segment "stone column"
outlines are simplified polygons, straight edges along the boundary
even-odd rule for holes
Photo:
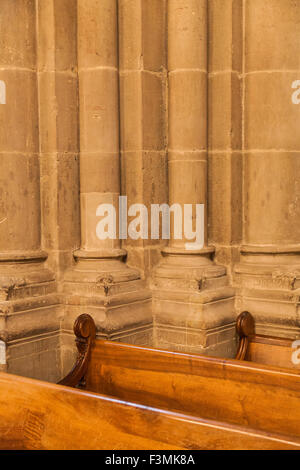
[[[169,149],[168,153],[169,183],[169,205],[179,204],[183,210],[184,204],[204,204],[205,210],[204,233],[204,246],[189,251],[185,246],[188,241],[184,237],[180,240],[171,235],[170,246],[163,251],[165,259],[156,271],[155,278],[154,306],[156,343],[171,348],[205,352],[212,354],[233,354],[233,292],[227,285],[226,269],[215,265],[212,260],[214,249],[207,244],[207,56],[207,0],[168,0],[168,63],[169,85]]]
[[[79,83],[80,132],[81,249],[75,253],[77,264],[74,270],[70,271],[66,277],[67,303],[67,328],[77,314],[87,311],[94,316],[100,334],[107,338],[126,338],[126,341],[150,341],[145,339],[152,326],[151,314],[149,308],[149,292],[144,289],[138,271],[128,268],[124,261],[126,252],[121,246],[117,230],[117,239],[100,240],[95,231],[100,218],[96,214],[97,208],[102,204],[113,204],[118,216],[118,207],[120,191],[119,92],[118,21],[117,0],[78,0],[78,61]]]
[[[299,46],[300,42],[300,3],[289,0],[245,0],[244,5],[244,28],[245,46],[244,69],[244,199],[244,245],[241,250],[241,264],[236,267],[236,279],[240,286],[238,302],[239,310],[246,309],[255,315],[258,332],[291,337],[299,335],[300,241],[300,187],[299,182],[300,160],[299,120],[300,106],[293,103],[292,96],[295,91],[292,85],[300,76]]]
[[[101,260],[105,258],[111,259],[120,257],[123,253],[120,249],[120,240],[99,240],[96,235],[96,208],[103,203],[112,203],[117,209],[120,190],[119,120],[119,94],[118,63],[117,0],[78,0],[78,48],[80,124],[80,166],[81,198],[81,251],[75,256],[89,257],[94,252],[97,258]]]
[[[41,250],[41,228],[39,150],[39,123],[36,61],[36,2],[32,0],[21,0],[14,2],[3,0],[1,4],[0,27],[1,32],[0,45],[0,78],[6,85],[6,104],[0,106],[0,275],[0,337],[6,343],[7,367],[10,372],[52,380],[56,378],[59,364],[58,341],[59,320],[56,307],[58,300],[54,292],[56,287],[51,272],[43,266],[48,255]]]

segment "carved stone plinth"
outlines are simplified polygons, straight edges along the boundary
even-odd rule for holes
[[[199,253],[175,253],[165,252],[165,258],[155,272],[154,276],[153,297],[154,332],[154,345],[161,347],[177,350],[220,356],[233,357],[236,351],[234,299],[234,289],[229,286],[225,268],[213,264],[210,258],[214,250],[208,247]]]
[[[0,336],[5,351],[2,355],[2,368],[13,373],[53,381],[60,377],[60,321],[62,314],[60,297],[57,293],[57,286],[52,272],[44,266],[45,253],[33,254],[23,255],[15,253],[10,255],[0,254]]]
[[[257,333],[262,334],[270,334],[274,336],[295,338],[299,336],[300,265],[300,254],[299,245],[282,247],[262,246],[243,246],[241,253],[241,263],[235,267],[235,281],[238,287],[237,291],[236,306],[238,311],[249,310],[255,318]]]
[[[75,254],[77,261],[76,266],[65,275],[65,319],[62,326],[65,347],[64,356],[64,372],[69,368],[75,354],[74,343],[72,336],[72,328],[75,318],[80,314],[88,312],[94,319],[97,330],[97,337],[105,339],[116,340],[136,344],[152,345],[152,327],[151,294],[141,279],[138,271],[130,268],[124,263],[124,250],[114,250],[110,252],[103,253],[99,259],[99,252],[94,254],[79,251]]]

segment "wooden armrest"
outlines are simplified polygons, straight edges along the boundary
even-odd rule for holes
[[[76,320],[74,324],[74,331],[76,338],[76,345],[78,350],[78,354],[76,362],[69,374],[57,384],[62,385],[73,387],[78,386],[86,374],[88,367],[90,359],[90,352],[96,336],[96,327],[93,319],[90,315],[86,314],[81,314]]]
[[[245,360],[246,355],[250,340],[255,334],[255,324],[253,316],[249,312],[245,311],[240,314],[237,319],[236,324],[236,329],[240,339],[237,353],[235,359],[240,360]]]

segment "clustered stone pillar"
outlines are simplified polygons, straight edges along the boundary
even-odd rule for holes
[[[55,381],[59,359],[58,347],[59,323],[56,307],[58,303],[53,275],[43,264],[48,255],[41,250],[41,221],[39,175],[39,123],[37,83],[36,26],[36,2],[32,0],[20,0],[16,2],[5,0],[1,1],[0,28],[1,32],[0,47],[0,78],[6,85],[6,104],[0,105],[0,300],[0,339],[6,343],[6,361],[0,360],[6,363],[8,371]],[[48,361],[52,363],[53,367],[49,366]],[[26,355],[31,357],[30,362]]]
[[[124,260],[127,252],[121,247],[117,229],[115,239],[102,240],[97,237],[96,230],[100,217],[96,216],[97,208],[102,204],[114,204],[117,215],[120,192],[119,95],[118,40],[118,21],[117,0],[78,0],[78,61],[79,83],[80,133],[81,248],[76,252],[77,266],[66,275],[67,305],[66,323],[69,329],[75,316],[87,310],[94,315],[99,332],[106,338],[125,337],[127,341],[139,341],[138,337],[144,338],[146,330],[151,329],[151,314],[149,308],[149,292],[145,290],[138,271],[128,268]]]
[[[248,309],[256,318],[257,332],[279,336],[299,337],[300,271],[300,186],[299,182],[300,160],[298,84],[300,79],[300,2],[295,0],[1,0],[0,35],[0,369],[55,382],[69,371],[74,355],[73,322],[80,313],[89,313],[95,318],[99,337],[171,349],[229,357],[235,354],[235,315]],[[204,204],[204,243],[189,249],[186,244],[193,242],[171,230],[171,241],[160,235],[155,239],[119,240],[117,227],[115,239],[99,239],[96,230],[101,217],[97,211],[101,204],[113,204],[118,221],[119,192],[128,197],[128,204],[162,205],[167,202],[185,212],[184,204],[196,205]],[[152,318],[150,293],[136,268],[140,269],[153,287]],[[235,291],[230,287],[225,265],[233,271]],[[150,216],[148,237],[152,228]]]
[[[212,258],[215,249],[207,245],[207,0],[168,0],[168,18],[169,136],[168,166],[169,170],[169,205],[180,204],[183,213],[185,204],[199,204],[204,204],[205,213],[204,228],[204,245],[191,250],[186,248],[187,238],[177,239],[171,236],[170,244],[163,252],[165,259],[157,269],[155,275],[154,308],[154,327],[156,343],[168,347],[216,354],[220,353],[233,354],[233,292],[227,285],[226,271],[223,267],[214,265]]]
[[[300,106],[293,103],[292,96],[295,91],[292,87],[293,82],[300,79],[300,58],[299,54],[300,34],[299,24],[300,18],[300,3],[288,0],[246,0],[244,4],[245,44],[244,71],[244,232],[244,245],[241,250],[241,262],[236,268],[236,281],[240,288],[238,292],[238,310],[248,309],[256,318],[257,330],[262,333],[292,337],[299,334],[300,240],[300,188],[299,181],[300,159],[299,120]]]

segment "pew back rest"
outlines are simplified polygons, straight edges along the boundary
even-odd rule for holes
[[[99,449],[108,450],[174,450],[187,449],[300,449],[300,439],[287,439],[283,436],[273,436],[253,430],[205,420],[194,417],[151,408],[61,386],[15,376],[8,374],[0,373],[0,450],[95,450]]]
[[[242,312],[237,319],[237,332],[240,338],[238,350],[236,357],[238,360],[242,360],[254,362],[260,364],[272,365],[283,368],[300,370],[300,365],[297,361],[293,360],[295,350],[293,347],[294,340],[286,338],[281,338],[263,335],[259,335],[255,333],[255,322],[253,316],[248,312]]]
[[[242,426],[246,425],[254,429],[300,437],[300,375],[297,371],[233,360],[220,359],[148,348],[100,340],[92,341],[87,340],[86,349],[89,359],[86,363],[85,384],[87,390],[105,394],[121,399],[178,412],[182,412],[207,419],[220,421]]]

